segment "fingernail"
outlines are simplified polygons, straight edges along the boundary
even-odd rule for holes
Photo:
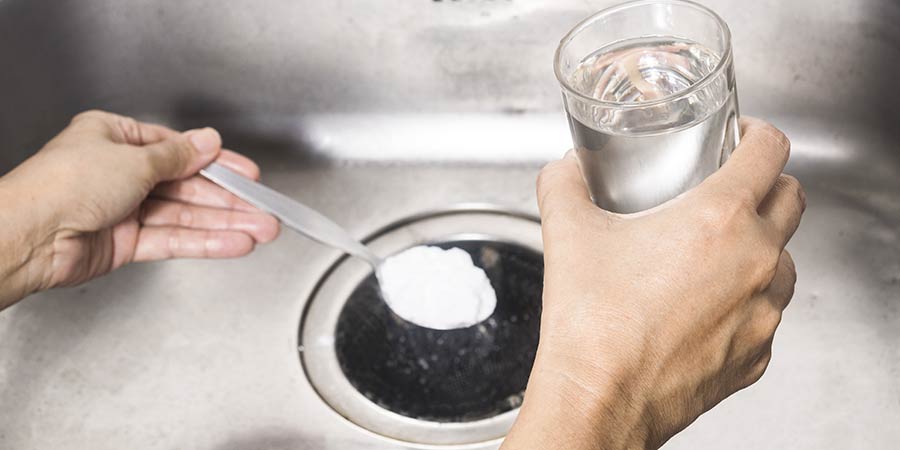
[[[219,134],[215,129],[207,127],[202,129],[189,131],[188,134],[189,140],[198,152],[205,154],[213,153],[219,150],[221,143],[221,138]]]
[[[575,153],[574,149],[569,149],[564,156],[564,160],[566,158],[574,157]]]

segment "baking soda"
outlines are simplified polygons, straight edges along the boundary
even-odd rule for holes
[[[384,299],[390,308],[403,319],[424,327],[441,330],[470,327],[486,319],[493,313],[496,306],[496,294],[484,270],[476,266],[468,252],[458,248],[444,249],[432,246],[416,246],[385,259],[378,271],[377,275]]]

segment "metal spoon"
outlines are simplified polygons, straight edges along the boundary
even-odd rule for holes
[[[215,162],[200,171],[201,175],[254,206],[273,215],[285,225],[306,236],[321,243],[337,248],[353,256],[359,257],[371,265],[376,272],[383,260],[365,245],[353,237],[342,227],[320,213],[262,184],[249,179],[234,172]]]
[[[471,323],[434,324],[430,322],[422,323],[416,316],[417,309],[409,308],[410,302],[401,302],[399,311],[391,301],[393,297],[383,290],[385,285],[384,272],[381,268],[384,261],[365,245],[354,238],[343,228],[318,212],[274,190],[240,175],[217,163],[213,163],[200,171],[200,174],[235,195],[260,209],[272,214],[287,226],[319,242],[342,250],[367,262],[373,269],[384,300],[391,309],[403,318],[419,325],[437,329],[451,329],[473,325],[487,317],[478,317]],[[482,316],[481,305],[481,298],[478,298],[478,314]],[[473,270],[484,270],[472,265]],[[493,314],[493,306],[488,314]],[[496,307],[496,298],[492,304]]]

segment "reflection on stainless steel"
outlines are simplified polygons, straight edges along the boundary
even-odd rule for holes
[[[0,169],[6,170],[29,155],[79,111],[96,106],[181,127],[218,126],[227,144],[259,160],[266,184],[317,209],[362,238],[395,220],[463,202],[484,202],[534,214],[534,179],[542,162],[560,156],[570,143],[550,62],[558,40],[574,23],[608,2],[435,1],[233,1],[225,8],[215,2],[2,0],[0,4],[0,149]],[[797,291],[776,339],[773,362],[762,382],[718,406],[666,446],[670,449],[893,449],[900,435],[900,281],[900,155],[897,151],[900,93],[894,86],[900,52],[900,5],[891,0],[773,1],[712,0],[703,2],[721,14],[732,28],[742,114],[766,117],[788,133],[795,149],[788,170],[805,184],[810,202],[800,230],[790,246],[800,271]],[[340,254],[288,232],[244,260],[186,261],[135,265],[84,286],[41,294],[0,313],[0,448],[147,449],[400,449],[342,421],[315,393],[302,371],[296,348],[301,313],[315,283]]]

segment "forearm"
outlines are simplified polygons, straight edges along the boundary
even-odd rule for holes
[[[21,188],[11,174],[0,178],[0,311],[32,293],[48,287],[47,268],[52,266],[53,253],[52,249],[53,235],[50,223],[52,219],[46,215],[47,209],[40,197],[39,192]]]
[[[540,352],[529,382],[526,398],[515,425],[504,442],[502,450],[560,449],[573,450],[642,450],[653,447],[648,442],[648,434],[634,387],[628,384],[628,375],[620,372],[601,375],[588,379],[585,373],[570,364],[554,360],[553,356],[541,356]]]

